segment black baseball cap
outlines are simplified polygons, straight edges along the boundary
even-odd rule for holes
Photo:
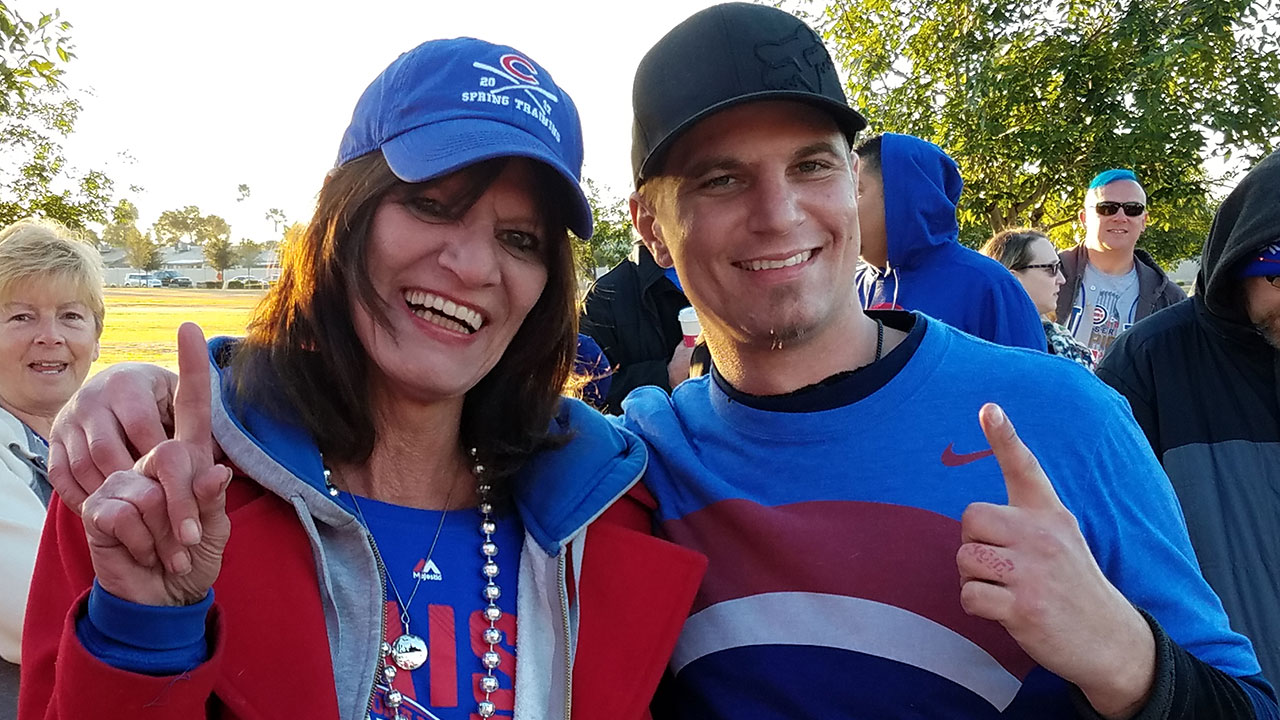
[[[827,111],[850,140],[868,124],[862,115],[849,106],[829,54],[819,35],[801,20],[783,10],[736,1],[714,6],[692,15],[665,35],[639,62],[633,86],[633,178],[637,187],[660,170],[667,150],[676,139],[698,121],[714,113],[742,103],[763,100],[796,100]]]

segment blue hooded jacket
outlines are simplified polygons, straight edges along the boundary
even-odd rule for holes
[[[956,163],[938,145],[907,135],[884,133],[881,142],[881,172],[883,181],[888,268],[860,267],[855,282],[865,308],[900,308],[919,311],[972,335],[1003,345],[1046,350],[1046,338],[1037,310],[1019,281],[1000,263],[958,243],[956,207],[963,185]]]

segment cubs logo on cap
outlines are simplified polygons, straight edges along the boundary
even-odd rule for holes
[[[403,54],[388,66],[361,95],[340,146],[337,166],[379,149],[393,173],[404,182],[415,183],[434,179],[482,161],[505,156],[525,157],[551,166],[564,178],[570,199],[569,229],[583,239],[591,236],[593,215],[580,183],[583,149],[580,122],[573,100],[557,86],[549,73],[526,55],[512,48],[470,38],[428,41]]]

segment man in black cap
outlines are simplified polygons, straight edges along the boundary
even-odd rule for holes
[[[713,363],[711,375],[682,383],[669,395],[656,388],[639,388],[623,402],[625,425],[643,437],[652,453],[640,499],[652,507],[659,534],[708,555],[709,569],[673,658],[659,715],[683,718],[816,717],[1221,718],[1276,717],[1278,708],[1247,640],[1231,631],[1218,600],[1199,573],[1172,492],[1121,398],[1078,367],[1041,354],[994,346],[912,312],[862,310],[853,283],[858,254],[857,165],[850,143],[866,123],[847,103],[830,58],[815,31],[784,11],[732,2],[697,13],[663,37],[639,64],[634,85],[632,222],[659,265],[675,267],[698,314]],[[1088,435],[1062,438],[1063,403]]]
[[[1206,577],[1222,599],[1234,627],[1252,639],[1265,675],[1275,681],[1280,675],[1280,381],[1280,153],[1273,153],[1242,180],[1218,211],[1204,248],[1194,296],[1141,321],[1120,337],[1098,367],[1098,377],[1124,395],[1173,484],[1187,520],[1189,533]]]

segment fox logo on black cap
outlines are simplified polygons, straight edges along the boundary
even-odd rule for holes
[[[769,88],[817,93],[823,92],[823,76],[834,77],[832,62],[820,39],[808,27],[798,26],[791,36],[778,42],[758,45],[754,53],[765,65],[762,85]]]

